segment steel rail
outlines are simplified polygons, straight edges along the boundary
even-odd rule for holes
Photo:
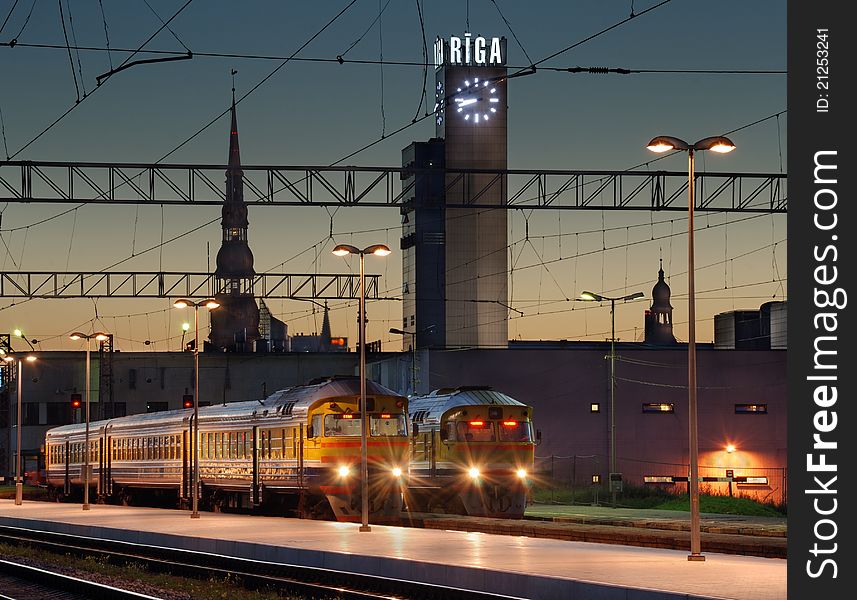
[[[0,529],[0,541],[33,545],[53,552],[98,556],[115,563],[143,562],[153,570],[202,579],[217,577],[238,581],[246,587],[255,589],[276,588],[323,598],[333,597],[348,600],[372,600],[398,598],[421,600],[522,600],[516,597],[486,592],[316,567],[279,563],[151,545],[44,531],[3,525]]]

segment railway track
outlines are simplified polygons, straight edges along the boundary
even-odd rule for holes
[[[51,570],[6,560],[0,560],[0,600],[95,600],[99,599],[134,600],[159,600],[154,597],[62,574]]]
[[[55,553],[72,553],[76,556],[93,556],[117,565],[143,563],[151,571],[204,580],[215,578],[236,583],[248,589],[271,589],[321,599],[335,598],[345,600],[411,599],[416,600],[521,600],[515,597],[491,593],[314,567],[276,563],[165,547],[5,526],[0,526],[0,541],[11,544],[24,544]],[[140,594],[119,590],[131,595],[98,596],[94,595],[83,597],[138,598],[151,598]],[[6,572],[3,564],[8,561],[0,561],[0,572],[22,579],[29,571]]]

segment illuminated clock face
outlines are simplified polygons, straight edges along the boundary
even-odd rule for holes
[[[497,91],[495,83],[474,78],[465,80],[462,86],[458,88],[453,100],[456,112],[466,121],[475,125],[489,120],[495,116],[500,100],[497,96]]]
[[[445,100],[444,95],[445,91],[443,83],[444,82],[438,81],[436,87],[436,99],[434,109],[436,117],[436,123],[438,126],[443,123],[444,115]]]

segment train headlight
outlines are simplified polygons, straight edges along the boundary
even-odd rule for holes
[[[524,469],[517,469],[516,473],[519,479],[526,479],[527,475],[527,471]]]
[[[339,466],[338,473],[341,478],[345,478],[349,476],[350,474],[350,469],[347,465]]]
[[[468,472],[470,478],[475,480],[479,478],[480,476],[480,470],[476,467],[471,467]]]
[[[393,467],[391,470],[392,475],[396,478],[398,478],[402,475],[402,471],[401,468],[397,467]]]

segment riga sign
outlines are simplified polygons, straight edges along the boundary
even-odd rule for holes
[[[465,33],[463,38],[452,36],[448,41],[440,37],[436,39],[434,47],[435,67],[446,65],[489,66],[499,66],[505,64],[505,39],[498,37],[487,38],[480,36],[473,37],[471,33]]]

